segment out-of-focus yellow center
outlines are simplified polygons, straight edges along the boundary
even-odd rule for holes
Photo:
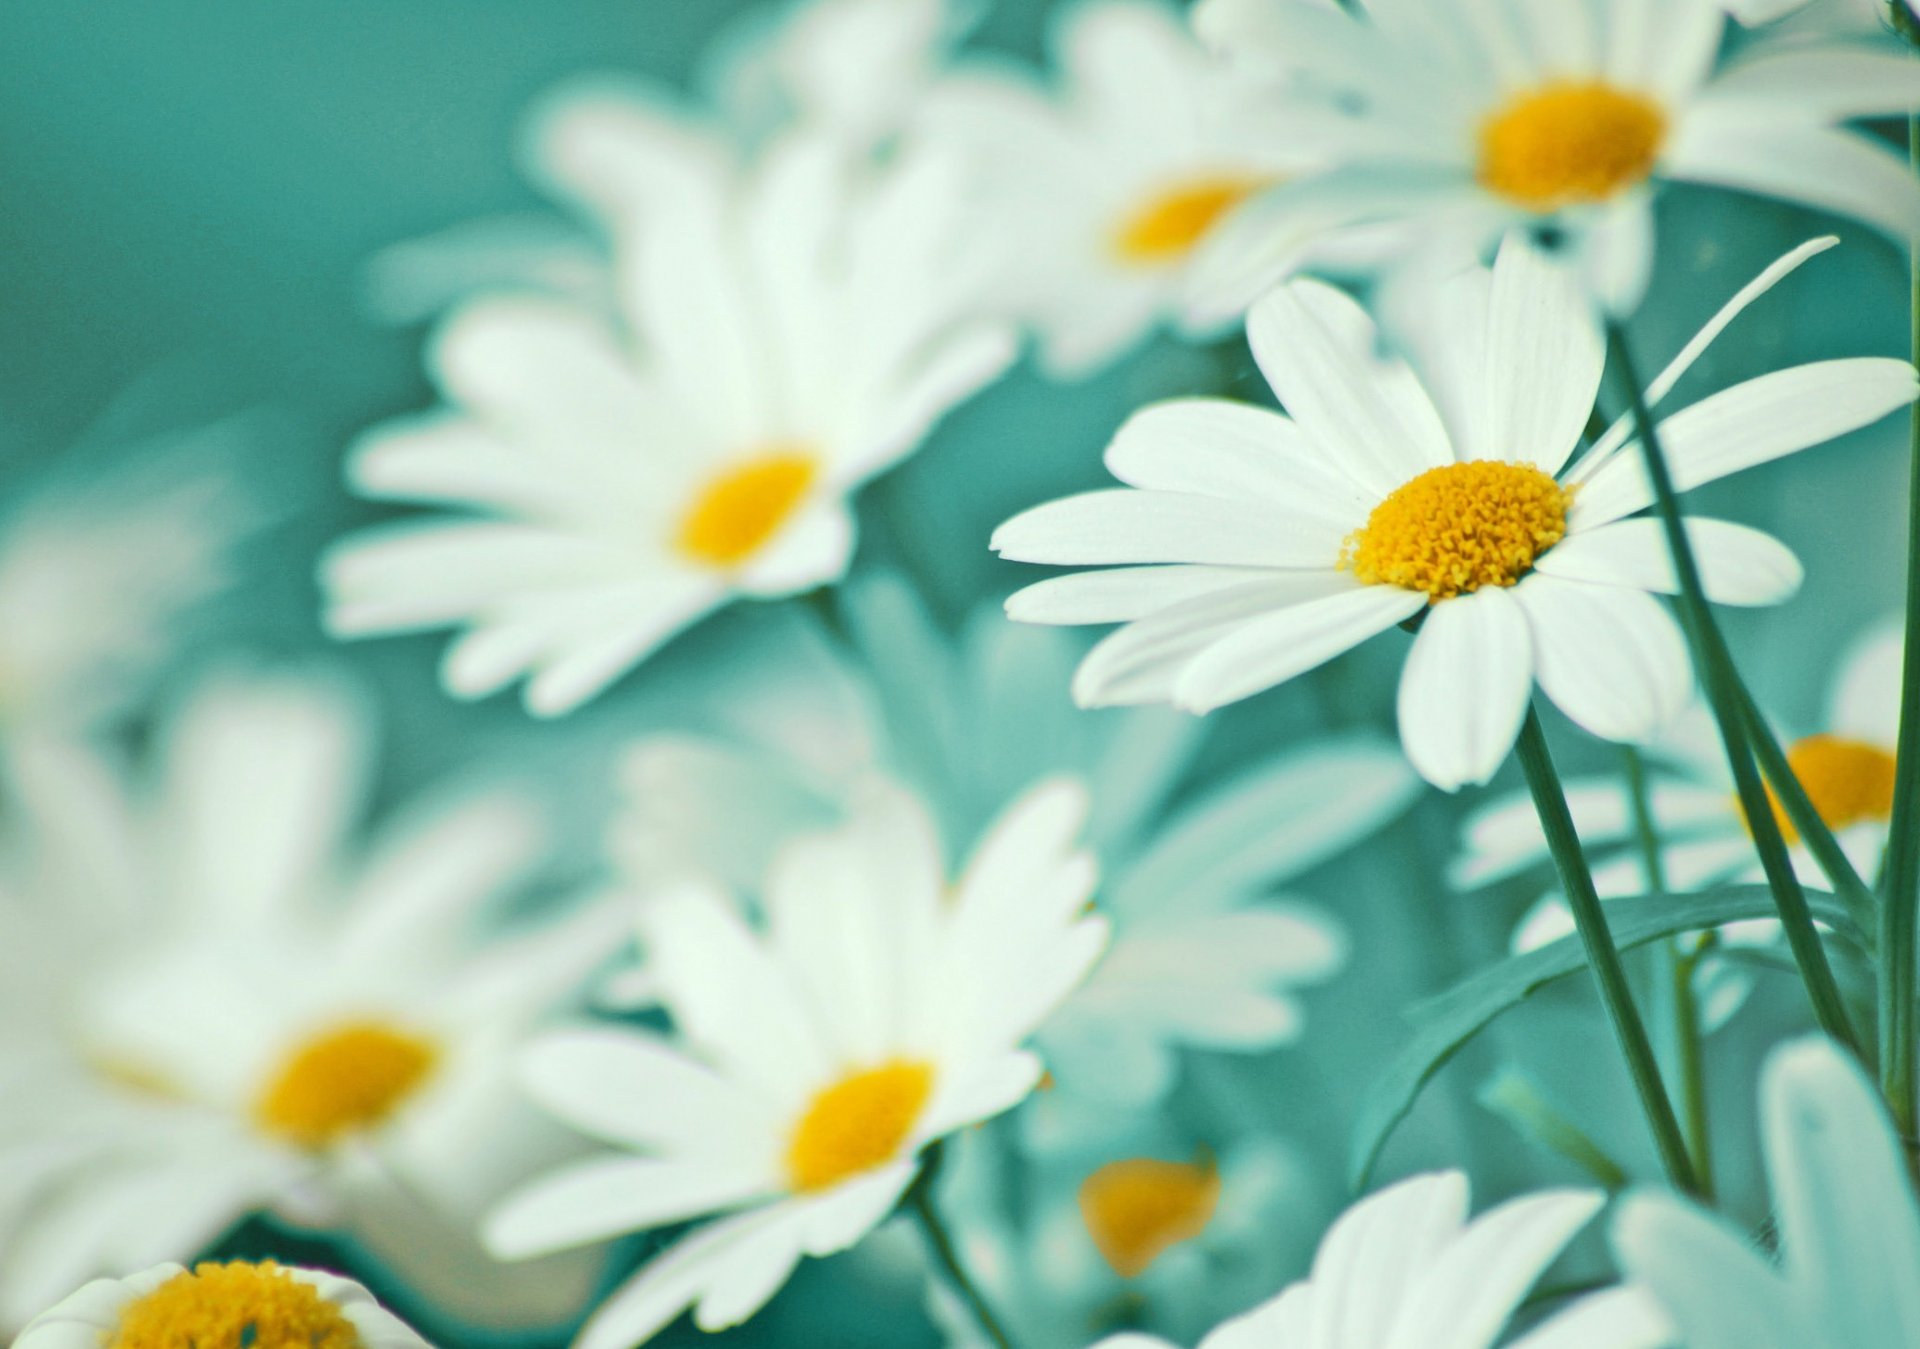
[[[1511,586],[1530,570],[1539,556],[1564,536],[1572,492],[1534,466],[1493,461],[1448,464],[1425,471],[1391,493],[1373,509],[1365,526],[1348,537],[1337,564],[1367,584],[1385,584],[1424,592],[1436,602],[1490,586]]]
[[[1598,82],[1553,82],[1512,98],[1481,124],[1477,176],[1483,186],[1525,209],[1544,212],[1571,205],[1603,202],[1651,175],[1668,125],[1662,109],[1648,98]]]
[[[183,1272],[123,1308],[117,1326],[104,1341],[104,1349],[361,1349],[364,1342],[340,1309],[316,1290],[269,1260],[260,1263],[200,1264],[194,1270]]]
[[[1874,744],[1822,733],[1801,739],[1787,750],[1788,763],[1823,823],[1837,832],[1856,824],[1891,819],[1896,765],[1895,756]],[[1800,838],[1770,785],[1767,791],[1784,838],[1790,845]]]
[[[818,458],[805,446],[777,446],[731,467],[711,479],[697,493],[680,518],[673,545],[682,557],[695,564],[721,569],[734,569],[751,558],[773,537],[801,503],[819,475]]]
[[[792,1132],[785,1160],[789,1186],[802,1193],[822,1190],[894,1160],[918,1121],[931,1093],[935,1073],[928,1063],[901,1060],[849,1074],[816,1094]]]
[[[1208,1162],[1184,1163],[1137,1157],[1110,1163],[1091,1173],[1081,1184],[1078,1197],[1081,1214],[1095,1247],[1112,1268],[1124,1278],[1137,1277],[1170,1247],[1198,1236],[1211,1220],[1221,1191],[1217,1169]]]
[[[1249,177],[1225,175],[1182,181],[1146,199],[1122,219],[1112,234],[1112,252],[1122,263],[1138,266],[1155,266],[1177,261],[1189,254],[1220,218],[1266,184],[1266,180]]]
[[[412,1034],[375,1022],[342,1024],[312,1037],[293,1048],[274,1072],[254,1103],[255,1119],[264,1130],[303,1147],[322,1148],[351,1133],[377,1125],[394,1112],[431,1075],[439,1053],[431,1043]]]

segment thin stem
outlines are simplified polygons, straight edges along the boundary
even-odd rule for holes
[[[1826,1034],[1857,1053],[1857,1043],[1812,916],[1753,757],[1731,657],[1709,609],[1664,454],[1621,328],[1611,320],[1608,325],[1609,348],[1629,401],[1647,473],[1679,583],[1679,615],[1729,762],[1739,799],[1818,1024]]]
[[[1704,1195],[1710,1199],[1714,1188],[1709,1113],[1704,1078],[1701,1031],[1693,978],[1699,954],[1683,949],[1683,938],[1675,937],[1666,941],[1663,952],[1673,1024],[1674,1069],[1689,1152]],[[1638,750],[1629,744],[1621,746],[1635,835],[1649,891],[1663,893],[1668,890],[1657,825],[1652,811],[1644,762]]]
[[[1642,1106],[1664,1170],[1675,1188],[1694,1194],[1702,1193],[1644,1026],[1634,1004],[1623,967],[1599,899],[1536,711],[1529,707],[1516,747],[1545,837],[1553,857],[1605,1009]]]
[[[988,1340],[998,1349],[1012,1349],[1013,1342],[991,1307],[968,1274],[933,1203],[933,1180],[940,1166],[940,1144],[936,1144],[906,1199],[925,1235],[930,1249],[952,1290],[967,1306]]]
[[[1916,985],[1916,906],[1920,900],[1920,790],[1920,672],[1920,408],[1911,413],[1908,562],[1901,711],[1896,753],[1896,779],[1888,843],[1883,868],[1878,944],[1880,1059],[1883,1091],[1900,1136],[1912,1143],[1920,1110],[1916,1101],[1915,1046],[1920,990]],[[1920,235],[1910,247],[1912,352],[1920,359]],[[1910,161],[1920,174],[1920,119],[1909,118]]]

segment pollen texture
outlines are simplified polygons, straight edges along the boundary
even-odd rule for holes
[[[258,1263],[202,1264],[171,1279],[123,1309],[118,1325],[104,1342],[106,1349],[361,1349],[363,1340],[338,1307],[271,1261]]]
[[[735,569],[756,554],[778,531],[804,499],[819,473],[815,456],[793,448],[780,448],[739,463],[709,481],[684,511],[673,543],[680,556],[696,564],[721,569]]]
[[[428,1041],[378,1023],[353,1023],[334,1028],[304,1041],[288,1054],[255,1102],[255,1118],[264,1130],[306,1148],[322,1148],[349,1134],[381,1123],[429,1076],[438,1054]]]
[[[1537,212],[1607,200],[1651,175],[1665,134],[1666,120],[1660,108],[1645,97],[1600,83],[1560,82],[1512,98],[1481,125],[1477,177],[1485,187],[1516,204]]]
[[[1786,751],[1789,764],[1821,820],[1835,832],[1865,822],[1889,820],[1892,814],[1896,761],[1892,754],[1873,744],[1831,735],[1815,735],[1797,741]],[[1785,839],[1791,844],[1798,841],[1798,834],[1769,786],[1769,796]]]
[[[1365,526],[1348,537],[1338,564],[1364,582],[1425,592],[1433,601],[1444,600],[1488,586],[1512,586],[1531,569],[1538,557],[1564,536],[1571,492],[1534,466],[1495,461],[1475,461],[1434,467],[1400,486],[1373,509]]]
[[[1112,237],[1113,254],[1123,263],[1140,266],[1163,265],[1186,257],[1221,217],[1264,185],[1260,179],[1222,176],[1188,181],[1152,196],[1124,217]]]
[[[1096,1170],[1081,1183],[1078,1199],[1083,1220],[1097,1250],[1113,1269],[1124,1278],[1137,1277],[1168,1249],[1201,1234],[1212,1217],[1221,1191],[1217,1170],[1209,1163],[1182,1163],[1146,1158],[1115,1161]]]
[[[785,1159],[790,1187],[802,1193],[821,1190],[894,1160],[912,1132],[931,1093],[934,1074],[929,1064],[898,1060],[846,1076],[816,1094],[793,1131]]]

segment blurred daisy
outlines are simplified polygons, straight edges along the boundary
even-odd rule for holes
[[[540,1282],[492,1267],[466,1226],[506,1186],[571,1149],[569,1139],[514,1099],[506,1056],[524,1027],[571,991],[631,930],[622,906],[602,905],[476,942],[480,908],[527,880],[539,829],[525,802],[466,793],[409,808],[363,846],[350,837],[365,802],[369,729],[361,707],[336,685],[289,676],[229,675],[207,682],[162,726],[150,772],[132,776],[98,752],[48,742],[18,749],[12,764],[13,807],[0,864],[0,908],[8,935],[0,962],[0,1322],[13,1324],[93,1273],[191,1255],[251,1209],[271,1206],[293,1221],[349,1227],[458,1314],[537,1321],[565,1316],[585,1293],[591,1262],[545,1270]]]
[[[1748,1233],[1673,1196],[1643,1190],[1627,1197],[1614,1217],[1611,1236],[1617,1259],[1673,1320],[1687,1349],[1902,1349],[1920,1342],[1920,1218],[1900,1144],[1873,1089],[1854,1063],[1823,1039],[1809,1038],[1776,1049],[1768,1061],[1761,1085],[1761,1131],[1780,1249],[1776,1260],[1756,1248]]]
[[[575,708],[699,617],[739,596],[784,597],[839,580],[855,545],[851,493],[916,448],[945,411],[999,374],[1012,354],[1009,330],[976,317],[971,246],[953,230],[960,179],[944,158],[906,153],[879,172],[857,171],[830,142],[786,138],[746,171],[694,131],[631,100],[582,98],[559,110],[546,126],[551,152],[596,191],[619,254],[619,323],[562,300],[527,296],[476,301],[453,314],[433,344],[432,373],[452,408],[377,429],[353,453],[350,480],[367,496],[450,505],[463,515],[375,529],[338,544],[324,564],[330,628],[341,637],[462,626],[442,669],[449,692],[484,697],[526,674],[528,709],[549,716]]]
[[[201,1263],[190,1271],[177,1264],[163,1264],[122,1279],[99,1279],[84,1286],[32,1321],[14,1343],[15,1349],[177,1349],[188,1344],[209,1349],[254,1345],[261,1349],[429,1349],[429,1343],[384,1308],[360,1284],[328,1272],[264,1262]]]
[[[1004,283],[1010,304],[1036,324],[1046,366],[1058,377],[1080,376],[1121,354],[1163,321],[1176,317],[1192,263],[1215,224],[1241,202],[1308,166],[1310,153],[1297,138],[1275,138],[1231,109],[1225,70],[1200,47],[1175,7],[1157,0],[1087,0],[1063,11],[1054,41],[1059,88],[1049,92],[1020,72],[982,70],[950,76],[929,92],[923,122],[928,135],[967,147],[987,192],[986,208],[1012,242]]]
[[[1679,627],[1654,595],[1676,589],[1658,521],[1640,517],[1653,495],[1622,423],[1571,464],[1598,391],[1604,351],[1596,320],[1562,271],[1511,235],[1492,270],[1473,268],[1433,295],[1435,337],[1419,378],[1403,359],[1376,354],[1376,327],[1354,300],[1318,281],[1297,280],[1263,298],[1248,317],[1254,357],[1291,416],[1221,400],[1178,400],[1147,407],[1124,425],[1106,452],[1107,467],[1129,487],[1083,494],[1037,507],[1000,526],[991,545],[1011,560],[1106,568],[1034,584],[1008,600],[1013,618],[1042,623],[1125,623],[1080,664],[1073,692],[1083,705],[1164,701],[1201,713],[1279,684],[1398,624],[1421,621],[1399,688],[1400,738],[1416,770],[1446,790],[1489,779],[1515,740],[1535,682],[1574,722],[1603,739],[1647,740],[1686,703],[1692,680]],[[1664,419],[1661,438],[1678,489],[1683,491],[1859,428],[1914,399],[1916,374],[1906,361],[1861,357],[1796,366],[1732,386]],[[1741,605],[1777,603],[1798,587],[1800,566],[1780,542],[1745,526],[1698,518],[1688,525],[1710,600]],[[1674,365],[1683,368],[1726,317],[1722,314]]]
[[[1468,1183],[1459,1171],[1416,1176],[1360,1201],[1335,1223],[1322,1242],[1310,1276],[1247,1314],[1223,1324],[1201,1341],[1201,1349],[1267,1349],[1274,1345],[1311,1344],[1317,1349],[1419,1349],[1443,1340],[1452,1349],[1490,1349],[1537,1278],[1606,1202],[1599,1191],[1545,1191],[1511,1200],[1467,1223]],[[1593,1295],[1513,1344],[1513,1349],[1651,1349],[1671,1341],[1665,1322],[1642,1296],[1628,1289]],[[1163,1339],[1127,1333],[1104,1340],[1096,1349],[1174,1349]]]
[[[691,1305],[700,1328],[715,1331],[747,1319],[783,1285],[801,1258],[846,1250],[889,1215],[919,1173],[919,1152],[948,1133],[1017,1105],[1040,1080],[1040,1061],[1020,1045],[1099,957],[1106,924],[1085,910],[1095,882],[1092,860],[1075,845],[1087,802],[1075,785],[1043,784],[1010,807],[949,888],[931,818],[908,793],[878,787],[842,830],[797,841],[781,852],[765,884],[766,929],[749,928],[729,895],[694,884],[647,907],[642,924],[678,1041],[636,1028],[604,1026],[550,1034],[532,1042],[521,1065],[529,1092],[562,1120],[625,1151],[556,1172],[510,1199],[487,1219],[486,1240],[503,1257],[531,1255],[732,1209],[654,1258],[594,1313],[577,1342],[579,1349],[622,1349],[649,1339]]]
[[[1072,773],[1097,786],[1087,839],[1107,879],[1096,902],[1114,930],[1106,959],[1048,1020],[1036,1038],[1057,1086],[1033,1110],[1034,1141],[1112,1127],[1115,1105],[1147,1107],[1173,1089],[1184,1049],[1258,1053],[1298,1039],[1305,1026],[1300,990],[1334,976],[1346,961],[1346,937],[1334,919],[1281,889],[1390,823],[1410,804],[1419,786],[1393,747],[1370,737],[1331,738],[1280,753],[1171,807],[1201,746],[1198,724],[1160,708],[1085,714],[1072,707],[1064,688],[1080,646],[1064,633],[1009,626],[993,605],[976,612],[956,640],[940,630],[911,591],[889,578],[852,587],[842,605],[862,661],[857,668],[806,632],[764,660],[765,670],[715,692],[736,723],[733,735],[652,737],[628,757],[626,808],[613,845],[641,892],[676,874],[708,872],[743,881],[742,867],[761,864],[782,839],[837,818],[859,773],[878,767],[911,780],[935,809],[950,854],[967,847],[991,818],[990,808],[1050,774]]]
[[[1718,62],[1727,6],[1722,0],[1572,0],[1559,4],[1484,6],[1464,0],[1340,7],[1301,0],[1202,0],[1194,19],[1201,36],[1270,81],[1272,124],[1325,148],[1330,167],[1265,194],[1224,226],[1208,264],[1212,312],[1235,310],[1296,263],[1303,247],[1325,230],[1369,220],[1417,220],[1429,249],[1478,257],[1511,225],[1553,226],[1584,256],[1594,291],[1620,313],[1636,308],[1652,267],[1654,188],[1665,182],[1688,182],[1763,194],[1861,220],[1903,243],[1920,222],[1920,190],[1900,154],[1840,124],[1920,107],[1920,69],[1902,54],[1861,44],[1815,42]]]

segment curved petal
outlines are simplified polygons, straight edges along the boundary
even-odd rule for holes
[[[1426,780],[1446,791],[1488,781],[1499,768],[1517,737],[1533,682],[1533,655],[1526,616],[1507,590],[1492,587],[1433,605],[1403,668],[1397,704],[1400,735],[1409,760]]]
[[[1532,631],[1538,679],[1544,691],[1571,720],[1594,735],[1617,741],[1640,742],[1651,738],[1684,707],[1692,689],[1692,674],[1682,633],[1661,603],[1643,592],[1533,574],[1513,590]]]
[[[1778,604],[1798,591],[1805,571],[1790,549],[1774,537],[1746,526],[1712,519],[1688,518],[1685,523],[1706,596],[1711,602],[1747,606]],[[1562,578],[1671,594],[1680,593],[1661,521],[1650,517],[1617,521],[1571,535],[1547,551],[1536,564],[1538,572]]]
[[[1027,510],[998,527],[989,546],[1009,560],[1064,565],[1107,565],[1141,563],[1177,563],[1284,568],[1331,567],[1338,558],[1347,529],[1286,506],[1247,498],[1122,488],[1093,491],[1063,498]]]
[[[1425,595],[1392,587],[1355,585],[1328,596],[1293,605],[1250,620],[1197,654],[1175,678],[1171,701],[1186,710],[1201,714],[1274,686],[1315,667],[1408,618],[1427,604]]]

